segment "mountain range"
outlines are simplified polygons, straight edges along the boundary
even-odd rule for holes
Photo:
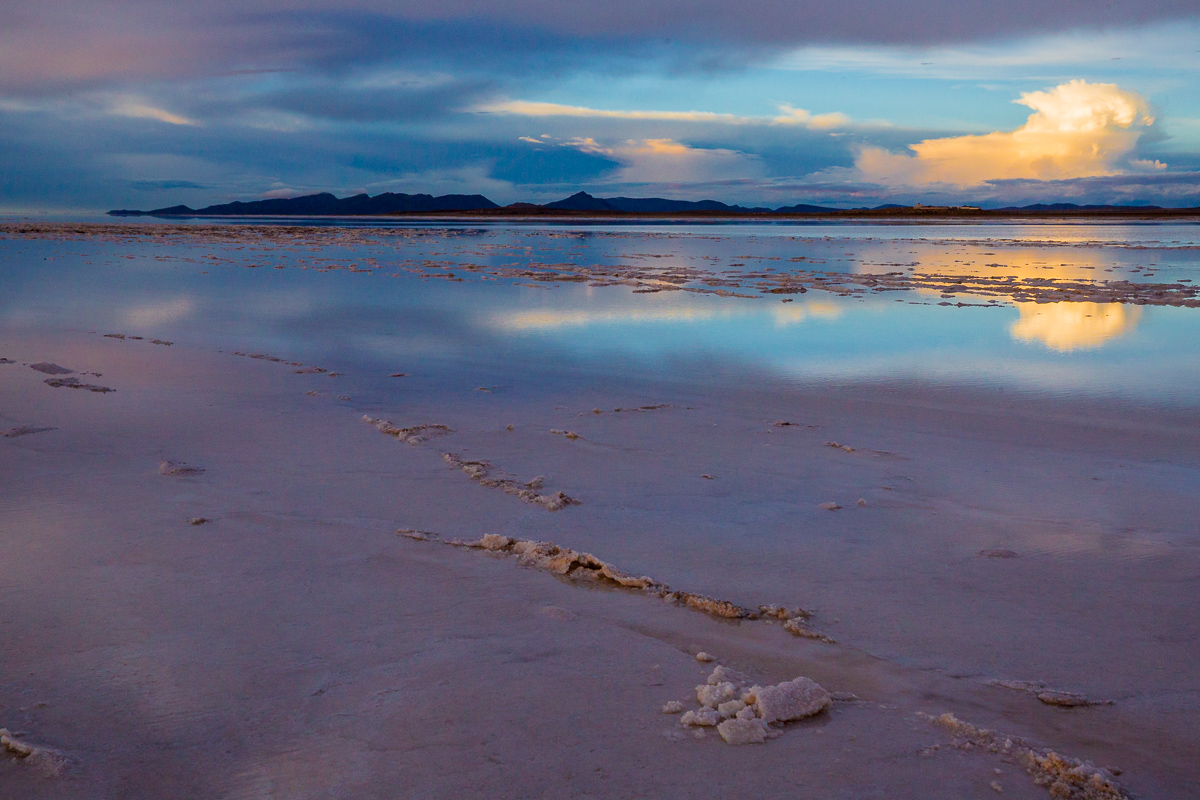
[[[385,193],[372,197],[366,194],[360,194],[340,199],[328,192],[305,196],[244,202],[238,201],[195,209],[180,205],[147,211],[115,210],[107,213],[114,216],[363,216],[403,213],[495,209],[500,207],[482,195],[447,195],[436,197],[426,194],[410,194]]]
[[[977,207],[962,206],[954,208],[889,204],[868,208],[842,209],[823,206],[800,204],[775,208],[731,205],[712,200],[688,201],[659,198],[598,198],[581,191],[562,200],[544,204],[515,203],[502,207],[481,195],[444,195],[385,193],[373,197],[364,193],[340,199],[328,192],[298,197],[218,204],[196,209],[181,205],[146,211],[121,209],[107,212],[113,216],[192,217],[235,216],[369,216],[411,213],[466,212],[492,212],[516,214],[540,214],[562,212],[629,214],[824,214],[866,212],[877,214],[905,213],[930,214],[985,212]],[[1165,211],[1158,206],[1077,205],[1070,203],[1053,203],[990,210],[985,213],[1024,212],[1146,212]]]

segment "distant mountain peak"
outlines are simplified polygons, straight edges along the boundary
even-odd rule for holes
[[[447,195],[436,197],[426,194],[412,195],[388,192],[373,197],[363,193],[340,199],[328,191],[305,196],[251,201],[235,201],[194,210],[186,206],[175,206],[157,209],[147,212],[123,210],[108,213],[115,216],[367,216],[399,213],[460,211],[494,209],[500,207],[482,195]]]

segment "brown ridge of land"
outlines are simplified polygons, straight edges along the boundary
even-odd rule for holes
[[[913,207],[878,209],[845,209],[827,212],[773,212],[705,210],[669,212],[624,212],[620,211],[552,209],[526,206],[518,208],[481,209],[457,211],[430,211],[396,212],[376,216],[404,218],[498,218],[517,219],[528,218],[583,219],[693,219],[716,220],[798,219],[813,220],[844,219],[927,220],[1021,219],[1090,218],[1151,219],[1200,218],[1200,208],[1179,208],[1145,209],[1132,207],[1104,209],[1037,210],[1031,209],[981,209],[946,207]]]

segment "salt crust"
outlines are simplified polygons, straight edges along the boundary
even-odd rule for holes
[[[526,502],[543,507],[549,511],[557,511],[571,505],[579,505],[580,501],[560,491],[548,494],[541,493],[543,478],[539,476],[528,482],[522,482],[509,478],[496,477],[492,475],[493,467],[489,462],[480,460],[467,460],[454,453],[443,453],[443,459],[452,467],[460,469],[473,480],[488,488],[497,488]],[[387,420],[374,418],[364,415],[361,419],[381,432],[413,445],[417,445],[430,440],[453,432],[452,428],[441,424],[427,423],[410,427],[399,427]],[[575,433],[556,431],[571,438],[579,438]]]
[[[543,478],[539,476],[528,482],[520,482],[514,479],[494,477],[491,473],[493,467],[489,462],[480,460],[466,460],[454,453],[443,453],[443,459],[452,467],[459,468],[473,480],[488,488],[497,488],[526,502],[543,507],[549,511],[557,511],[571,505],[580,505],[581,501],[571,497],[560,491],[549,494],[542,494]]]
[[[73,373],[75,371],[56,364],[45,362],[41,362],[28,365],[32,369],[50,375],[60,375]]]
[[[111,388],[94,384],[83,383],[77,378],[70,377],[66,378],[47,378],[44,383],[52,387],[59,388],[63,387],[84,390],[96,393],[106,393],[115,392],[116,390]]]
[[[520,564],[574,580],[598,582],[649,593],[665,601],[723,618],[753,620],[779,620],[790,634],[830,643],[834,640],[807,627],[806,621],[811,615],[803,609],[790,609],[775,605],[761,605],[756,609],[745,608],[726,601],[673,589],[649,577],[630,575],[588,553],[579,552],[547,542],[515,539],[498,534],[488,534],[477,540],[444,539],[432,532],[401,528],[397,530],[398,534],[420,541],[434,541],[453,546],[516,555]]]
[[[811,679],[804,677],[799,677],[792,680],[768,687],[754,689],[756,709],[760,718],[767,723],[799,719],[814,715],[829,708],[832,701],[828,693]]]
[[[958,719],[952,714],[946,713],[936,717],[918,712],[919,716],[947,730],[956,737],[955,746],[964,749],[978,747],[1011,759],[1021,766],[1033,779],[1037,785],[1047,789],[1051,796],[1063,800],[1131,800],[1130,796],[1112,780],[1112,774],[1089,763],[1061,755],[1051,750],[1038,749],[1019,737],[1005,736],[989,729],[980,728]]]
[[[1045,682],[1009,680],[989,680],[986,684],[1032,694],[1044,704],[1067,708],[1106,705],[1111,705],[1115,702],[1107,699],[1103,700],[1091,699],[1079,693],[1051,688]]]
[[[0,436],[7,438],[16,438],[21,436],[56,430],[54,427],[40,427],[23,425],[0,431]]]
[[[189,475],[198,475],[204,471],[204,467],[189,467],[185,462],[165,461],[158,465],[158,474],[173,477],[185,477]]]
[[[363,414],[362,421],[371,425],[382,433],[395,437],[400,441],[415,445],[453,432],[451,428],[445,425],[427,423],[415,426],[403,428],[397,426],[387,420],[374,418]]]
[[[160,463],[158,469],[159,473],[165,476],[180,477],[199,475],[205,471],[203,468],[190,466],[183,462],[177,462],[165,460]]]
[[[48,777],[57,777],[63,775],[70,765],[69,759],[59,752],[45,747],[35,746],[19,740],[6,728],[0,728],[0,755],[14,758],[21,763],[33,767]]]
[[[757,719],[746,719],[737,718],[725,720],[717,726],[718,732],[727,744],[738,745],[761,743],[766,742],[768,730],[766,724]]]

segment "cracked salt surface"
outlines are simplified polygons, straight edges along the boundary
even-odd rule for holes
[[[646,576],[632,576],[588,553],[580,552],[551,543],[532,540],[520,540],[497,534],[487,534],[477,540],[445,539],[432,532],[401,528],[396,533],[418,541],[432,541],[456,547],[517,555],[519,565],[562,576],[570,580],[604,583],[622,588],[643,591],[660,599],[722,618],[740,620],[779,621],[786,632],[796,636],[834,644],[833,639],[807,626],[812,614],[802,609],[791,609],[773,604],[761,605],[754,609],[739,606],[729,601],[672,589],[667,585]],[[697,661],[714,660],[704,652],[697,654]]]

